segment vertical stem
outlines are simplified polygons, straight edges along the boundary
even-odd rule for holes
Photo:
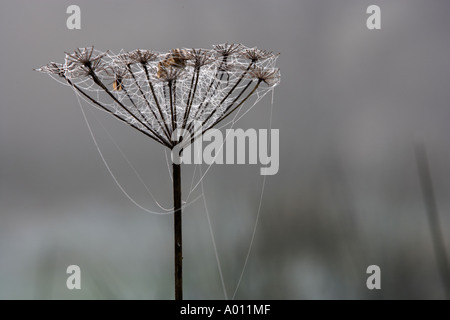
[[[173,104],[172,87],[173,84],[171,79],[168,81],[169,93],[169,98],[171,114],[172,128],[172,132],[174,132],[176,128],[176,115],[175,113],[176,111]]]
[[[450,299],[450,265],[449,260],[445,246],[444,239],[440,226],[439,216],[434,193],[428,161],[425,149],[423,145],[418,145],[415,150],[419,176],[424,200],[428,217],[432,240],[438,265],[441,275],[446,296],[447,299]]]
[[[173,163],[173,185],[174,207],[174,241],[175,257],[174,255],[175,263],[175,300],[183,300],[182,275],[182,222],[181,199],[181,165]]]

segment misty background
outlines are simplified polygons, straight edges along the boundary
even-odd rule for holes
[[[273,0],[221,1],[2,1],[0,39],[2,46],[0,70],[0,299],[173,299],[173,221],[171,215],[153,215],[140,210],[123,195],[104,166],[87,129],[74,92],[45,75],[32,70],[51,61],[64,62],[64,52],[92,45],[98,50],[129,51],[139,48],[166,51],[177,47],[206,48],[229,41],[281,53],[277,65],[281,70],[281,84],[275,88],[272,127],[280,130],[280,169],[277,175],[267,177],[257,230],[245,273],[236,294],[237,299],[439,299],[445,298],[417,173],[413,145],[418,142],[426,145],[445,244],[450,249],[450,138],[450,54],[448,1]],[[233,295],[245,260],[259,206],[263,178],[259,175],[260,165],[213,165],[204,179],[204,192],[229,298]],[[109,165],[127,192],[148,209],[161,212],[114,145],[118,144],[162,206],[172,207],[172,188],[163,147],[111,117],[85,106],[85,111]],[[184,271],[184,295],[186,299],[224,299],[203,201],[199,199],[183,211]],[[270,93],[236,124],[236,128],[269,128],[271,101]],[[366,8],[373,3],[381,6],[381,30],[366,29]],[[81,7],[81,30],[66,29],[66,7],[73,3]],[[66,289],[66,267],[75,263],[81,267],[81,290]],[[366,289],[367,267],[374,264],[381,267],[381,290]],[[183,195],[188,195],[194,166],[182,166]],[[196,188],[190,199],[202,193]]]

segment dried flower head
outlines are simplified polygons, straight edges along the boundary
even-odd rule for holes
[[[249,72],[248,77],[256,79],[265,83],[269,86],[273,86],[278,84],[280,80],[280,72],[278,68],[271,68],[257,67],[253,67]]]
[[[118,66],[127,66],[133,63],[134,62],[131,58],[129,53],[121,53],[114,57],[113,62],[114,63]]]
[[[241,54],[243,57],[248,59],[254,62],[267,59],[274,56],[275,55],[271,52],[265,51],[266,50],[261,50],[257,48],[252,48],[250,49],[246,49],[241,52]]]
[[[192,49],[188,51],[186,56],[188,60],[188,65],[190,65],[194,67],[195,68],[199,68],[203,66],[213,62],[214,61],[214,57],[207,51],[202,49]]]
[[[219,44],[210,49],[174,49],[166,53],[138,49],[127,53],[121,52],[117,54],[95,51],[93,47],[77,49],[74,53],[66,54],[65,64],[51,63],[37,70],[52,75],[57,75],[63,78],[91,104],[106,111],[159,143],[172,149],[178,142],[172,139],[172,133],[178,129],[188,130],[194,137],[194,122],[199,121],[203,124],[202,134],[223,120],[254,97],[254,103],[275,86],[279,84],[281,74],[275,66],[277,55],[255,48],[248,48],[240,44]],[[260,85],[263,81],[267,86]]]
[[[145,50],[137,49],[129,53],[129,57],[132,62],[135,63],[139,63],[143,65],[155,60],[158,56],[158,54],[150,50]]]
[[[89,75],[92,71],[100,71],[104,70],[104,65],[102,60],[109,52],[99,53],[94,57],[94,48],[93,46],[89,48],[79,48],[74,51],[74,53],[70,54],[66,52],[66,61],[65,66],[67,71],[71,78],[75,78]]]
[[[214,45],[213,47],[216,52],[221,55],[225,57],[226,57],[230,56],[240,51],[243,47],[241,44],[237,44],[231,43],[233,44],[224,43],[226,44]]]
[[[158,53],[147,50],[139,50],[115,55],[109,52],[96,52],[93,47],[80,49],[71,54],[66,53],[65,64],[51,63],[38,69],[41,72],[62,77],[78,95],[89,104],[106,112],[160,144],[175,151],[176,147],[185,148],[197,138],[230,116],[245,103],[254,105],[275,86],[279,84],[280,76],[279,70],[275,66],[277,56],[255,48],[251,49],[239,44],[223,44],[214,46],[213,50],[195,49],[174,49],[167,53]],[[172,167],[174,204],[175,264],[175,299],[182,299],[182,218],[181,177],[180,165],[174,162]],[[178,135],[180,129],[184,130],[183,136],[185,140]],[[259,86],[263,81],[269,86]]]

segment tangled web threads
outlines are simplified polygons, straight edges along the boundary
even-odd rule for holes
[[[172,139],[172,133],[178,129],[188,130],[192,136],[202,134],[222,121],[252,97],[257,101],[280,82],[280,72],[275,66],[278,55],[255,48],[249,48],[239,44],[214,45],[212,49],[174,49],[166,53],[139,49],[129,52],[122,51],[117,55],[109,51],[101,52],[92,48],[81,48],[72,53],[67,53],[63,64],[51,63],[37,70],[63,79],[76,90],[92,105],[109,113],[158,142],[170,148],[179,142]],[[194,120],[202,123],[202,132],[194,132]]]
[[[252,107],[268,92],[280,83],[280,71],[275,66],[278,55],[256,48],[249,48],[239,44],[223,44],[213,46],[213,49],[174,49],[166,53],[138,49],[131,52],[120,51],[118,55],[109,51],[101,52],[92,48],[80,48],[71,53],[66,53],[64,64],[50,63],[36,70],[48,74],[72,87],[77,93],[77,98],[81,97],[91,105],[108,113],[166,147],[172,148],[179,143],[178,138],[173,138],[172,133],[179,129],[188,130],[192,137],[197,137],[220,123],[253,97]],[[204,202],[225,298],[227,294],[204,194],[202,180],[205,173],[200,172],[201,196]],[[259,205],[251,241],[233,298],[238,290],[250,253],[260,212],[265,182],[265,175]],[[132,199],[121,186],[107,164],[99,148],[80,102],[82,111],[92,137],[107,168],[120,188],[131,201],[144,210],[150,212]],[[202,125],[200,132],[194,124],[199,121]]]

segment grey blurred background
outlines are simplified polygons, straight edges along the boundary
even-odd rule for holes
[[[0,299],[173,299],[172,217],[147,214],[132,204],[118,189],[102,162],[87,129],[73,91],[44,75],[31,70],[50,61],[63,62],[64,52],[91,45],[100,50],[131,50],[142,47],[163,52],[177,47],[209,48],[214,44],[233,42],[281,53],[278,63],[282,73],[281,85],[274,90],[273,127],[280,129],[280,169],[277,175],[268,177],[253,247],[236,299],[440,299],[445,297],[433,247],[414,157],[413,142],[426,145],[446,247],[450,249],[450,167],[450,55],[448,1],[275,0],[227,1],[3,1],[0,14],[2,54],[0,65]],[[258,165],[215,165],[205,177],[205,194],[228,294],[232,296],[242,269],[257,214],[262,183]],[[147,208],[159,211],[102,127],[103,126],[128,157],[162,205],[171,207],[171,184],[162,147],[110,117],[86,107],[87,115],[110,166],[128,192]],[[203,202],[198,200],[184,211],[184,292],[187,299],[224,299]],[[236,125],[241,128],[268,128],[271,96],[267,96]],[[81,267],[82,289],[70,291],[66,288],[66,268],[73,263]],[[381,6],[381,30],[371,31],[366,28],[366,8],[373,3]],[[71,4],[80,5],[82,30],[66,29],[66,7]],[[373,263],[381,267],[381,290],[366,289],[366,268]],[[188,193],[194,168],[183,166],[183,193]]]

